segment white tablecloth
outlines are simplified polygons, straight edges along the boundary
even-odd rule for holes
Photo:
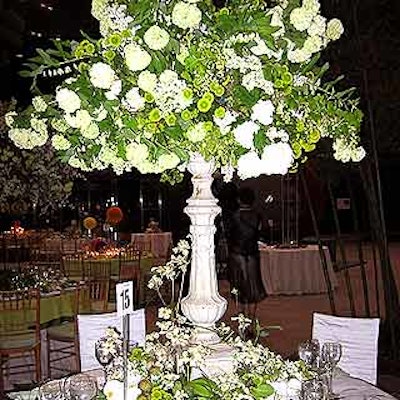
[[[297,248],[278,248],[260,245],[260,260],[262,280],[267,294],[306,294],[323,293],[327,292],[327,287],[319,252],[318,246],[313,245]],[[337,286],[337,280],[333,268],[328,248],[324,247],[324,251],[331,283],[333,287]]]
[[[376,399],[391,400],[395,400],[394,397],[372,385],[360,380],[351,377],[347,375],[343,374],[334,379],[333,386],[334,393],[338,394],[341,400],[372,400]],[[35,395],[37,394],[37,389],[31,392],[10,393],[10,398],[17,400],[30,400],[35,399]],[[103,375],[101,371],[93,371],[87,373],[93,376],[93,379],[101,380]]]

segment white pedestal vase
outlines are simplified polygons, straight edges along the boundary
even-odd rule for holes
[[[215,228],[214,221],[220,210],[216,200],[211,191],[212,177],[214,170],[214,163],[205,161],[201,155],[196,154],[191,157],[187,170],[192,174],[193,194],[188,200],[184,211],[191,219],[190,232],[192,236],[192,255],[189,290],[188,295],[181,301],[182,313],[197,327],[193,339],[193,343],[215,344],[220,341],[218,335],[212,331],[216,323],[225,313],[227,306],[227,302],[218,292],[218,287],[215,262],[214,241]]]

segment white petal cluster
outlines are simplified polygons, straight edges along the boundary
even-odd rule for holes
[[[314,16],[312,12],[309,10],[303,7],[299,7],[294,9],[293,9],[290,15],[290,22],[294,27],[296,30],[301,31],[306,31],[311,25]]]
[[[32,100],[32,104],[36,112],[42,112],[46,111],[48,105],[42,96],[35,96]]]
[[[140,95],[139,88],[135,87],[133,87],[127,92],[123,101],[123,103],[127,109],[128,109],[133,112],[136,112],[144,108],[145,104],[145,99]]]
[[[146,70],[144,71],[143,71],[139,74],[137,84],[140,89],[146,92],[153,93],[157,83],[157,75]]]
[[[231,130],[231,126],[236,120],[238,116],[238,114],[234,112],[228,110],[223,118],[218,118],[214,117],[214,122],[220,129],[221,133],[225,134]]]
[[[251,71],[243,76],[242,80],[242,84],[248,91],[252,91],[256,88],[263,90],[267,95],[272,96],[274,93],[274,87],[272,82],[265,79],[264,75],[262,70],[257,70],[255,71]]]
[[[259,157],[255,151],[251,151],[241,156],[238,160],[237,171],[239,178],[243,180],[250,178],[257,177],[262,173],[262,165],[261,161]]]
[[[73,91],[69,89],[65,88],[62,88],[56,91],[56,100],[60,108],[66,112],[67,113],[73,113],[81,107],[81,101],[79,96]]]
[[[285,175],[288,171],[294,160],[293,153],[292,149],[288,143],[278,142],[280,143],[273,143],[265,147],[261,158],[262,160],[262,172],[268,175],[277,174]]]
[[[108,100],[116,100],[121,92],[122,88],[122,81],[118,79],[113,82],[110,88],[105,94],[105,95]]]
[[[152,59],[149,53],[141,47],[135,43],[131,43],[126,46],[124,50],[125,61],[128,67],[132,71],[142,71],[148,67]]]
[[[254,149],[254,135],[258,132],[259,128],[260,128],[258,124],[253,121],[246,121],[236,127],[233,131],[235,139],[240,145],[247,149]]]
[[[162,50],[168,45],[170,37],[168,32],[157,25],[153,25],[146,31],[143,38],[148,47],[153,50]]]
[[[334,18],[329,21],[326,28],[326,37],[330,40],[334,41],[339,39],[343,33],[344,31],[343,25],[339,19]]]
[[[179,112],[187,108],[192,103],[192,99],[186,99],[183,94],[184,91],[187,87],[185,81],[181,80],[176,72],[168,69],[162,72],[152,93],[155,99],[155,103],[160,110],[162,115],[166,115],[172,112]]]
[[[10,128],[14,125],[15,119],[16,116],[18,115],[16,111],[11,111],[7,113],[6,112],[5,118],[4,116],[5,120],[6,126]]]
[[[113,84],[116,79],[115,73],[111,66],[105,63],[101,62],[96,62],[98,63],[93,64],[89,70],[89,74],[90,80],[93,86],[98,88],[110,90]]]
[[[39,146],[43,145],[43,135],[38,134],[34,130],[30,129],[22,128],[14,128],[10,129],[8,134],[10,139],[13,141],[16,146],[22,149],[27,149],[29,150]]]
[[[129,162],[134,166],[137,166],[142,164],[147,158],[149,153],[148,148],[145,144],[142,143],[132,142],[126,146],[126,157]]]
[[[206,136],[207,135],[207,131],[206,130],[203,122],[200,122],[195,125],[190,127],[187,131],[186,134],[189,140],[194,143],[202,141]]]
[[[174,7],[172,13],[172,23],[182,29],[191,29],[199,27],[201,21],[202,15],[201,10],[196,6],[198,5],[187,3],[189,2],[179,1]]]
[[[350,142],[345,139],[339,138],[334,141],[333,145],[334,153],[334,158],[339,161],[344,162],[349,162],[351,161],[356,162],[360,162],[364,158],[366,154],[365,150],[362,146],[358,146],[354,143]]]
[[[180,158],[174,153],[164,153],[158,158],[157,162],[157,166],[161,172],[170,169],[177,167],[180,162]]]
[[[273,104],[270,100],[260,100],[253,106],[252,111],[251,119],[254,121],[257,121],[263,125],[268,125],[272,124],[273,120],[273,116],[275,109],[274,105]]]
[[[57,150],[58,150],[62,151],[67,150],[71,147],[71,143],[62,135],[58,134],[55,134],[51,139],[52,146]]]

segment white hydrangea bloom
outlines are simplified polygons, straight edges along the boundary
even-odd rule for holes
[[[30,120],[30,124],[33,129],[37,132],[42,134],[46,134],[47,132],[47,125],[45,121],[37,118],[33,118]]]
[[[254,177],[258,177],[262,172],[262,163],[260,159],[255,151],[251,151],[239,157],[237,168],[238,175],[242,180]]]
[[[273,116],[275,109],[274,105],[273,104],[270,100],[260,100],[253,106],[252,111],[251,119],[254,121],[257,121],[264,125],[268,125],[272,124],[273,120]]]
[[[66,112],[67,113],[73,113],[80,108],[81,104],[81,101],[79,96],[73,91],[69,89],[65,88],[62,88],[56,91],[56,100],[60,108]]]
[[[139,74],[137,83],[138,87],[144,91],[151,93],[153,92],[157,83],[157,75],[146,70],[144,71],[143,71]]]
[[[287,173],[294,160],[293,153],[292,149],[288,143],[279,142],[268,145],[264,148],[261,159],[262,161],[262,172],[268,175],[275,174],[281,174],[283,175]]]
[[[92,117],[91,116],[87,110],[82,110],[82,109],[77,111],[75,117],[75,121],[74,121],[76,126],[74,127],[81,129],[85,129],[90,125],[92,121]]]
[[[126,157],[129,162],[134,166],[139,165],[144,162],[147,158],[149,153],[148,151],[148,147],[144,144],[135,142],[130,142],[126,147]]]
[[[229,111],[228,110],[223,118],[218,118],[214,117],[214,122],[220,129],[221,133],[225,134],[226,133],[230,131],[232,123],[236,121],[238,114],[234,112]]]
[[[53,146],[55,150],[61,151],[68,150],[71,146],[71,144],[63,135],[57,134],[53,136],[51,140]]]
[[[13,125],[15,121],[15,116],[17,116],[18,115],[16,111],[11,111],[7,113],[6,112],[5,118],[5,122],[7,127],[11,128]]]
[[[312,56],[312,54],[304,49],[300,49],[288,50],[288,60],[293,63],[303,63],[310,60]]]
[[[146,31],[143,38],[148,47],[153,50],[162,50],[168,45],[170,37],[168,32],[156,25],[153,25]]]
[[[343,33],[344,29],[342,23],[339,19],[333,18],[335,19],[332,19],[328,22],[325,35],[326,35],[327,39],[334,41],[339,39]]]
[[[312,22],[314,15],[308,10],[302,7],[297,8],[293,9],[290,15],[290,23],[294,26],[296,30],[300,31],[304,31],[308,29],[310,26]]]
[[[174,7],[172,13],[172,23],[182,29],[190,29],[197,28],[200,24],[202,16],[201,10],[194,4],[190,4],[183,1],[179,1]]]
[[[91,66],[89,72],[89,76],[90,80],[94,87],[110,90],[113,84],[116,79],[116,75],[114,71],[111,66],[105,63],[101,62],[97,62]]]
[[[151,61],[152,60],[150,54],[138,45],[133,43],[126,45],[124,50],[125,60],[128,67],[131,71],[141,71],[147,68]]]
[[[140,110],[144,108],[145,106],[145,99],[141,96],[139,92],[139,88],[135,87],[133,87],[126,93],[124,102],[123,102],[126,107],[131,111],[135,112]]]
[[[317,36],[309,36],[305,41],[303,47],[303,51],[307,52],[312,54],[313,53],[319,52],[322,48],[323,44],[321,37],[316,35]]]
[[[326,18],[320,15],[316,15],[318,16],[315,16],[310,26],[307,31],[308,35],[313,36],[317,35],[322,36],[325,34],[326,28]]]
[[[319,13],[320,9],[320,5],[319,0],[303,0],[303,2],[302,7],[313,16],[315,16]]]
[[[10,129],[8,134],[10,139],[13,141],[16,146],[22,149],[28,149],[28,150],[32,149],[37,146],[35,140],[32,129],[18,128],[13,128],[15,129]]]
[[[86,127],[81,129],[82,136],[83,136],[88,139],[95,139],[99,136],[100,132],[98,125],[94,122],[92,122]]]
[[[190,127],[187,131],[186,134],[189,140],[194,143],[202,141],[206,136],[207,132],[204,126],[204,122],[200,122],[195,125]]]
[[[46,111],[47,107],[47,103],[46,102],[43,98],[42,96],[35,96],[32,100],[32,104],[34,108],[37,112],[42,112]]]
[[[157,165],[160,170],[160,171],[164,171],[168,169],[172,169],[176,167],[177,167],[180,162],[180,160],[178,156],[174,153],[165,153],[161,155],[157,161]]]
[[[116,100],[121,92],[122,88],[122,81],[118,79],[119,80],[115,80],[112,84],[109,91],[106,92],[105,95],[108,100]]]
[[[250,149],[254,149],[254,135],[258,132],[259,128],[260,128],[258,124],[253,121],[246,121],[236,127],[233,131],[235,139],[239,144],[245,148]]]

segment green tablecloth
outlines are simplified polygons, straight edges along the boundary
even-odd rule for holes
[[[46,326],[53,321],[57,321],[61,319],[73,317],[74,311],[74,305],[75,287],[61,292],[54,292],[42,295],[40,301],[40,322],[42,326]],[[0,310],[0,333],[7,333],[7,326],[13,323],[15,324],[18,321],[34,320],[34,316],[28,314],[34,312],[25,310]],[[82,304],[81,309],[85,309],[86,305]]]
[[[116,258],[114,259],[106,259],[68,260],[64,260],[64,266],[65,272],[71,279],[81,279],[91,275],[95,276],[108,275],[109,270],[112,277],[119,277],[120,263],[121,263],[120,259]],[[153,264],[153,257],[144,257],[140,259],[140,270],[144,272],[149,271]],[[130,260],[125,260],[121,262],[125,264],[130,262]]]

